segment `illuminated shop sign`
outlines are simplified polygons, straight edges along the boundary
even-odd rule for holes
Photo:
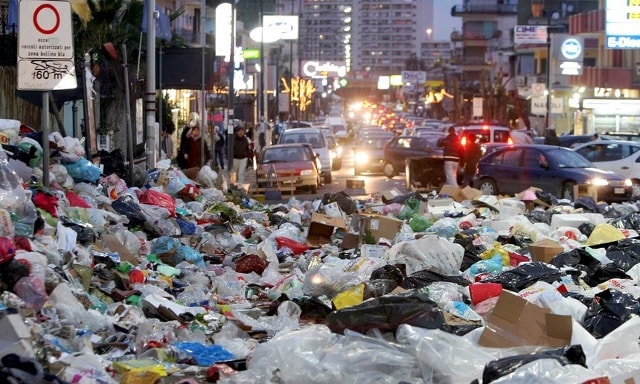
[[[323,62],[323,63],[316,61],[303,61],[302,69],[304,76],[315,78],[319,77],[336,76],[342,77],[346,76],[347,72],[347,68],[344,62]]]
[[[640,1],[636,0],[627,0],[623,1],[617,0],[606,0],[605,11],[605,22],[606,48],[617,49],[635,49],[640,47]]]

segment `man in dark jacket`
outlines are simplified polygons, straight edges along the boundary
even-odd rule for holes
[[[551,127],[547,128],[547,129],[544,141],[545,146],[546,145],[555,145],[560,146],[561,142],[557,134],[555,129]]]
[[[479,142],[479,138],[474,135],[470,135],[472,136],[468,136],[468,141],[464,148],[464,177],[462,182],[462,186],[471,186],[472,179],[477,171],[477,165],[479,161],[483,154],[481,146]]]
[[[232,183],[237,182],[237,184],[241,184],[245,183],[248,158],[252,156],[249,139],[245,134],[245,129],[241,126],[237,126],[234,130],[235,133],[233,143],[233,161],[231,171],[231,179]]]
[[[444,171],[446,179],[445,184],[457,186],[457,172],[461,156],[460,141],[455,131],[455,127],[448,127],[448,135],[438,142],[438,146],[443,148],[444,166]]]

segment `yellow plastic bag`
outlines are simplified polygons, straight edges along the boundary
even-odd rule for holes
[[[606,223],[603,223],[596,225],[592,232],[587,240],[586,245],[590,246],[612,242],[624,239],[625,235],[617,228],[610,224]]]
[[[499,242],[494,242],[492,248],[490,248],[481,253],[480,256],[483,259],[491,259],[499,254],[503,266],[510,266],[510,259],[508,251],[504,248],[502,246]]]
[[[340,293],[333,299],[333,303],[336,309],[339,310],[348,307],[354,306],[359,304],[363,301],[365,285],[362,283]]]

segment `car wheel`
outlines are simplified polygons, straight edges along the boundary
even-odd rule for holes
[[[393,165],[390,163],[386,163],[383,170],[384,174],[387,178],[392,178],[397,174],[395,170]]]
[[[496,183],[492,180],[488,178],[484,178],[479,181],[478,185],[478,189],[481,190],[484,195],[498,195],[498,189]]]
[[[560,194],[560,198],[565,199],[573,200],[574,198],[574,186],[577,185],[573,182],[567,182],[562,185],[562,186]]]
[[[324,184],[331,184],[332,182],[332,174],[330,173],[328,173],[324,175]]]
[[[340,159],[334,159],[333,163],[332,164],[332,170],[340,170],[342,165],[342,160]]]

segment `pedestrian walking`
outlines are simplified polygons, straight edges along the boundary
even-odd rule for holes
[[[245,134],[245,130],[241,125],[234,128],[233,153],[233,161],[231,171],[231,183],[244,184],[246,179],[246,172],[248,160],[251,155],[250,142],[248,138]]]
[[[439,140],[438,146],[443,148],[444,166],[444,172],[446,180],[444,184],[458,186],[457,179],[457,172],[461,156],[460,141],[455,131],[455,127],[449,127],[447,136]]]

